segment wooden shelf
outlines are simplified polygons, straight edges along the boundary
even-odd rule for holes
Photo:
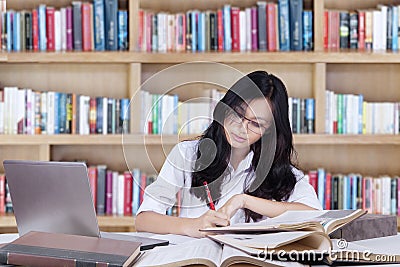
[[[0,135],[0,145],[85,145],[119,145],[123,144],[130,145],[159,145],[163,144],[168,145],[174,145],[180,141],[195,138],[196,135],[185,136],[171,135],[151,135],[130,134],[126,135],[31,135]],[[317,134],[294,134],[294,140],[295,144],[300,145],[400,145],[400,135],[339,135]]]
[[[124,232],[131,232],[135,231],[134,222],[134,216],[97,216],[99,227],[101,231]],[[0,233],[16,233],[17,229],[15,217],[12,215],[0,215]]]
[[[313,63],[400,63],[400,53],[387,51],[375,52],[365,51],[343,50],[339,51],[308,52],[222,52],[182,52],[152,53],[119,51],[111,52],[26,52],[0,53],[0,62],[17,63],[139,63],[170,64],[197,61],[205,61],[227,63],[284,63],[288,64]]]

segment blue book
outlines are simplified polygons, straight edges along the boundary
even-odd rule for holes
[[[289,24],[290,26],[289,11],[289,0],[279,0],[278,5],[278,10],[279,18],[278,20],[279,24],[278,29],[279,27],[279,40],[280,50],[283,51],[289,51],[290,49],[290,31]]]
[[[311,51],[313,48],[313,20],[312,11],[310,10],[306,10],[302,12],[303,26],[303,50],[307,51]]]
[[[46,51],[47,49],[46,29],[46,5],[42,4],[43,5],[39,5],[38,12],[38,16],[39,24],[38,22],[39,28],[39,50],[42,51]]]
[[[361,94],[359,95],[358,96],[359,102],[358,119],[358,134],[362,134],[363,126],[363,95]]]
[[[324,208],[325,206],[325,181],[326,183],[325,174],[325,170],[322,168],[318,168],[318,197],[322,207]]]
[[[158,18],[157,14],[154,14],[152,17],[152,42],[151,47],[152,45],[152,51],[156,52],[157,51],[158,51]]]
[[[60,133],[59,130],[59,112],[60,102],[59,104],[60,93],[58,92],[54,92],[54,134],[58,134]]]
[[[198,17],[198,51],[205,51],[206,49],[206,40],[205,19],[206,19],[205,16],[206,16],[205,12],[199,12]]]
[[[141,185],[141,173],[139,169],[138,168],[134,168],[132,172],[133,179],[132,194],[132,214],[134,215],[138,211],[140,204],[140,192],[141,186],[145,186],[146,185]],[[145,189],[143,188],[142,188],[143,190]]]
[[[393,15],[392,24],[392,49],[393,51],[397,51],[398,49],[398,12],[398,6],[392,6],[392,17]]]
[[[197,40],[198,36],[197,31],[198,33],[198,28],[197,19],[199,12],[200,11],[192,11],[191,14],[192,18],[191,18],[192,40],[192,52],[196,52],[197,50],[198,42]]]
[[[303,44],[302,39],[303,35],[302,31],[303,29],[302,22],[303,0],[290,0],[289,3],[290,25],[290,34],[291,50],[298,51],[304,50],[303,49]]]
[[[58,106],[59,114],[58,119],[59,123],[58,127],[60,135],[61,134],[66,133],[66,129],[67,107],[67,94],[65,93],[56,93],[58,94],[58,98],[59,108]]]
[[[306,107],[306,117],[305,115],[307,129],[307,133],[311,134],[315,132],[314,128],[315,120],[315,99],[311,98],[307,98],[305,103]]]
[[[103,132],[103,97],[96,97],[96,133],[98,134],[102,134]]]
[[[130,103],[129,99],[125,98],[120,100],[121,104],[120,105],[121,109],[120,118],[120,124],[122,127],[122,133],[128,133],[130,132],[129,128],[130,130]]]
[[[14,13],[13,22],[13,50],[16,51],[20,51],[21,49],[21,33],[20,16],[21,16],[20,12],[16,12]]]
[[[106,50],[110,50],[113,51],[117,50],[118,46],[117,41],[118,43],[117,36],[117,30],[118,32],[117,23],[118,23],[117,18],[118,4],[118,0],[105,0],[105,38]]]
[[[357,209],[357,199],[358,181],[358,177],[356,175],[352,175],[350,176],[351,182],[351,204],[350,209]]]
[[[229,5],[224,5],[223,10],[223,16],[224,34],[224,50],[226,51],[230,51],[232,50],[231,35],[231,6]]]
[[[104,13],[104,1],[102,0],[94,0],[93,4],[94,14],[94,23],[93,21],[94,29],[94,40],[95,50],[98,51],[104,51],[105,49],[105,35],[104,22],[105,18]]]
[[[118,13],[118,50],[128,50],[128,12],[125,10],[119,10]]]
[[[6,28],[7,34],[7,51],[10,52],[12,51],[13,47],[13,23],[14,11],[12,10],[8,10],[6,14],[7,26],[7,30]]]

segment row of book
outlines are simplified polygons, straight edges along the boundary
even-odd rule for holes
[[[65,93],[49,91],[34,91],[31,89],[19,89],[16,87],[5,87],[0,93],[0,134],[26,134],[30,135],[39,134],[111,134],[130,133],[130,102],[128,98],[119,99],[104,97],[93,97],[71,93]]]
[[[289,100],[289,119],[292,130],[292,133],[297,134],[311,134],[315,133],[315,99],[311,98],[303,98],[289,97],[288,102]]]
[[[16,11],[11,9],[7,11],[5,1],[1,11],[1,21],[0,25],[1,29],[1,50],[6,51],[92,51],[117,50],[128,50],[128,14],[127,10],[118,10],[118,0],[94,0],[90,2],[73,1],[71,6],[63,7],[59,9],[43,4],[32,10],[28,10]]]
[[[139,207],[143,200],[144,190],[146,186],[151,184],[156,179],[156,175],[148,175],[136,167],[132,172],[126,171],[122,173],[108,169],[106,165],[90,165],[88,168],[88,175],[92,196],[93,202],[97,215],[109,215],[130,216],[135,215]],[[0,214],[9,213],[13,212],[11,196],[8,187],[6,176],[4,174],[0,174]],[[176,204],[165,213],[174,216],[178,216],[179,208]]]
[[[397,51],[399,47],[399,6],[395,5],[379,5],[373,9],[351,11],[343,10],[325,10],[324,15],[324,48],[333,49],[343,48],[377,50],[390,50]]]
[[[138,47],[139,51],[156,51],[160,52],[175,51],[281,51],[297,50],[313,50],[313,11],[303,10],[303,0],[279,0],[278,3],[262,1],[258,1],[256,6],[249,7],[242,10],[238,7],[227,4],[220,9],[210,11],[190,10],[185,13],[170,14],[165,12],[155,12],[144,10],[139,10],[139,24]]]
[[[332,91],[326,90],[326,112],[325,125],[326,133],[331,134],[399,134],[400,102],[391,103],[393,102],[366,102],[361,94],[357,95],[349,94],[337,94]]]
[[[186,101],[179,101],[178,95],[168,95],[152,94],[146,91],[141,91],[141,111],[141,128],[143,133],[148,134],[198,134],[203,132],[208,126],[212,120],[212,116],[215,105],[221,99],[225,93],[215,89],[211,89],[209,97],[203,97]]]
[[[378,177],[366,176],[359,174],[352,173],[348,174],[333,174],[322,168],[316,170],[310,170],[307,175],[310,183],[315,190],[322,205],[323,209],[365,209],[370,213],[391,215],[400,215],[400,176],[391,177],[386,175]]]

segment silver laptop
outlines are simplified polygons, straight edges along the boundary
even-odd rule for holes
[[[10,160],[5,160],[3,163],[13,205],[14,214],[16,219],[19,234],[22,235],[30,231],[40,231],[54,233],[60,233],[136,241],[141,242],[141,250],[149,249],[157,245],[167,245],[168,241],[156,239],[118,234],[100,232],[91,193],[86,164],[81,162],[57,162]]]

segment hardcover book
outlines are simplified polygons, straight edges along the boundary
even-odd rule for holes
[[[54,233],[34,232],[30,232],[8,244],[0,248],[0,262],[4,264],[23,265],[35,267],[66,266],[107,266],[111,267],[124,266],[131,266],[140,254],[140,243],[136,242],[117,240],[102,238],[83,236]]]

